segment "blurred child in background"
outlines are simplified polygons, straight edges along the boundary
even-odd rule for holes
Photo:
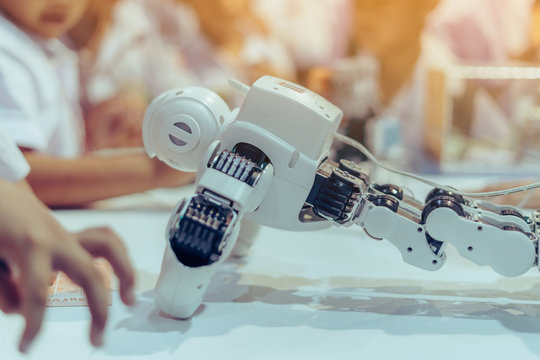
[[[154,159],[150,159],[144,154],[137,154],[110,156],[96,156],[85,153],[84,126],[79,105],[78,86],[78,69],[76,55],[59,41],[81,18],[88,4],[87,0],[68,1],[60,0],[24,0],[18,1],[0,0],[0,121],[6,131],[23,150],[31,169],[27,179],[37,196],[49,206],[72,206],[106,198],[145,190],[161,186],[166,187],[177,186],[192,180],[193,175],[181,173]]]
[[[215,58],[235,75],[240,80],[250,84],[263,75],[273,75],[284,79],[296,81],[296,70],[291,56],[287,49],[273,33],[269,31],[265,23],[254,11],[251,0],[240,0],[234,1],[220,0],[208,1],[186,0],[176,0],[192,7],[196,14],[202,33],[212,45]]]
[[[149,102],[161,92],[173,88],[199,84],[197,77],[187,66],[183,53],[178,45],[166,41],[161,31],[168,26],[173,26],[178,38],[182,36],[194,21],[187,12],[165,1],[125,0],[95,0],[90,3],[82,18],[70,32],[68,42],[79,53],[81,70],[81,100],[86,126],[88,147],[92,150],[107,148],[142,146],[141,130],[144,113]],[[163,14],[168,14],[169,18],[163,18]]]
[[[353,4],[352,0],[252,0],[253,10],[266,25],[269,30],[283,43],[293,58],[296,69],[298,81],[303,84],[307,72],[311,67],[328,65],[349,54],[349,40],[351,29]]]

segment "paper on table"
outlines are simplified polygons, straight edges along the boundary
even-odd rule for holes
[[[52,307],[84,306],[88,305],[86,295],[81,287],[72,281],[67,275],[62,272],[58,272],[54,281],[49,287],[48,290],[47,306]],[[109,263],[102,259],[98,259],[95,263],[103,279],[108,296],[108,306],[112,305],[111,284],[111,274],[112,270]]]

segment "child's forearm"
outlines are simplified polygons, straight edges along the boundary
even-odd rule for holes
[[[104,199],[147,190],[158,187],[171,187],[189,183],[193,178],[192,174],[179,172],[158,161],[139,154],[107,157],[101,156],[89,156],[72,159],[63,159],[27,152],[25,155],[30,165],[31,169],[27,179],[37,197],[50,206],[77,206]]]

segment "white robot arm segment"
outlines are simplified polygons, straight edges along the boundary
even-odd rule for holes
[[[195,171],[199,166],[200,160],[210,144],[214,141],[221,127],[232,115],[231,111],[223,99],[213,92],[205,88],[197,87],[171,89],[163,93],[153,100],[146,111],[143,123],[143,140],[146,151],[150,157],[156,156],[171,167],[184,171]]]
[[[180,318],[189,318],[200,304],[206,288],[217,266],[226,259],[234,247],[238,234],[240,221],[245,211],[253,211],[260,203],[268,191],[273,172],[272,166],[268,164],[263,168],[249,160],[231,152],[223,151],[217,154],[208,165],[208,171],[204,173],[199,181],[196,194],[180,203],[170,220],[167,233],[167,242],[160,275],[155,289],[155,300],[158,307],[170,315]]]

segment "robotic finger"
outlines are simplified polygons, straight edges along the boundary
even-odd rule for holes
[[[537,238],[532,220],[525,218],[518,209],[506,206],[502,207],[483,201],[479,208],[477,202],[450,195],[439,195],[431,198],[427,202],[422,215],[428,233],[437,240],[447,242],[453,245],[461,255],[479,265],[487,265],[500,274],[506,276],[516,276],[524,273],[534,266],[537,260]]]

